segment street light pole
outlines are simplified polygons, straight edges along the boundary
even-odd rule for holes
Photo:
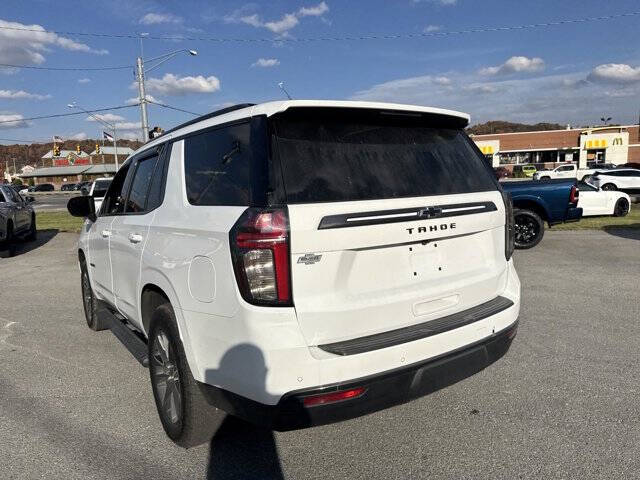
[[[112,124],[94,115],[90,112],[83,108],[79,106],[75,103],[68,104],[68,108],[76,108],[84,112],[97,121],[101,123],[109,128],[113,131],[113,143],[114,147],[115,167],[116,171],[119,169],[117,147],[117,139],[116,128],[115,124]]]
[[[136,79],[138,83],[139,97],[139,102],[141,110],[141,125],[143,142],[146,143],[149,139],[149,132],[147,106],[147,102],[145,90],[145,63],[141,55],[136,61]],[[197,56],[197,50],[181,49],[147,60],[147,62],[159,61],[157,63],[146,70],[148,72],[152,70],[179,54],[184,52],[192,56]]]

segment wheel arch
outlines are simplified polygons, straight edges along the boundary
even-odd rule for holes
[[[543,221],[549,221],[549,215],[546,208],[538,201],[528,198],[523,199],[518,199],[513,202],[514,209],[530,210],[538,214]]]
[[[197,373],[199,372],[193,350],[191,346],[188,330],[178,297],[169,280],[163,274],[156,270],[148,270],[143,273],[144,280],[140,284],[141,286],[139,298],[139,316],[144,335],[148,337],[153,310],[159,305],[167,301],[172,307],[176,320],[176,325],[191,372],[196,380],[203,381],[203,378]]]

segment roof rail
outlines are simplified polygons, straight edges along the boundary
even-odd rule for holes
[[[161,135],[154,138],[160,138],[179,129],[186,127],[201,121],[228,113],[237,110],[249,107],[256,105],[252,103],[241,103],[243,104],[238,104],[227,107],[198,117],[181,124],[165,132]]]

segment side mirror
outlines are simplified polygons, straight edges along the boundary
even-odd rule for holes
[[[67,208],[69,212],[72,216],[77,217],[87,218],[93,222],[95,222],[97,218],[95,210],[95,203],[93,197],[87,196],[77,196],[70,199],[67,204]]]

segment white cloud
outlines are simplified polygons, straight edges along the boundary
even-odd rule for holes
[[[0,112],[0,129],[23,128],[28,126],[27,122],[24,119],[23,115],[19,114],[4,113]]]
[[[118,131],[121,130],[132,130],[141,129],[141,122],[118,122],[114,125]]]
[[[79,80],[78,78],[78,83],[83,84],[90,83],[91,81],[91,79],[87,78],[80,78]]]
[[[414,4],[415,3],[421,3],[424,1],[426,1],[430,3],[437,3],[444,6],[452,6],[457,4],[457,0],[412,0]]]
[[[423,30],[424,33],[430,33],[437,32],[443,29],[442,28],[442,27],[438,25],[427,25]]]
[[[134,105],[139,103],[139,98],[137,97],[133,97],[128,99],[125,101],[125,104],[130,105]],[[156,102],[163,103],[161,100],[157,99],[151,95],[147,94],[146,95],[146,99],[151,102]]]
[[[69,138],[67,139],[72,140],[79,141],[86,140],[88,137],[86,133],[84,132],[80,132],[67,137]]]
[[[298,15],[302,17],[307,16],[321,16],[328,12],[329,8],[325,1],[321,1],[318,5],[309,7],[301,7],[298,12]]]
[[[0,90],[0,99],[22,99],[39,100],[43,100],[51,98],[51,95],[47,94],[48,95],[35,94],[27,92],[23,90]]]
[[[359,91],[350,97],[355,100],[369,100],[432,106],[457,110],[470,113],[474,124],[490,120],[503,120],[530,123],[545,121],[561,123],[586,124],[601,116],[602,99],[607,98],[607,109],[615,114],[616,122],[637,122],[637,104],[628,99],[640,97],[640,83],[606,84],[585,81],[588,72],[579,72],[520,78],[488,78],[475,72],[447,72],[447,77],[456,81],[451,86],[443,86],[434,81],[438,76],[429,75],[390,80]]]
[[[45,62],[45,54],[50,52],[52,48],[57,47],[72,51],[90,53],[101,55],[108,54],[108,50],[100,49],[94,49],[85,44],[58,35],[52,32],[48,32],[41,26],[36,24],[30,25],[2,20],[0,19],[0,33],[0,63],[24,65],[38,65]],[[12,71],[4,69],[4,73],[12,73]]]
[[[316,5],[303,7],[294,12],[286,13],[279,19],[270,21],[265,21],[256,13],[248,13],[253,9],[251,5],[247,5],[239,9],[224,17],[225,23],[243,23],[258,28],[266,28],[272,32],[282,36],[286,36],[290,30],[299,24],[299,19],[305,17],[321,17],[330,10],[325,0]]]
[[[640,67],[633,67],[627,64],[603,64],[596,67],[591,71],[587,78],[587,80],[594,82],[621,84],[627,84],[640,82]]]
[[[118,137],[119,139],[135,141],[139,141],[141,139],[140,138],[139,134],[132,132],[126,132],[120,133],[119,131]]]
[[[268,59],[262,58],[260,58],[250,66],[255,67],[261,67],[265,68],[272,67],[279,65],[280,65],[280,61],[278,59],[272,58]]]
[[[142,17],[139,21],[140,24],[147,25],[151,25],[167,23],[180,24],[184,22],[183,18],[169,13],[165,14],[155,13],[148,13]]]
[[[124,117],[115,114],[109,113],[105,113],[107,114],[94,114],[94,117],[90,116],[85,119],[87,121],[93,122],[97,121],[95,117],[96,117],[101,120],[107,122],[113,122],[120,121],[124,120]]]
[[[263,26],[273,32],[277,34],[282,34],[286,32],[296,26],[299,22],[298,17],[294,14],[285,14],[280,20],[268,22],[264,23]]]
[[[440,76],[432,79],[432,82],[438,85],[445,86],[451,85],[452,82],[451,79],[445,76]]]
[[[218,78],[214,76],[205,77],[201,75],[180,77],[174,74],[168,73],[161,78],[150,78],[146,80],[146,86],[149,91],[166,95],[182,95],[192,93],[211,93],[220,90],[220,82]],[[130,88],[134,89],[137,88],[137,83],[133,83]]]
[[[530,58],[523,56],[513,56],[501,65],[488,67],[481,69],[479,73],[487,76],[508,74],[524,72],[531,73],[544,70],[545,66],[544,60],[538,57]]]

